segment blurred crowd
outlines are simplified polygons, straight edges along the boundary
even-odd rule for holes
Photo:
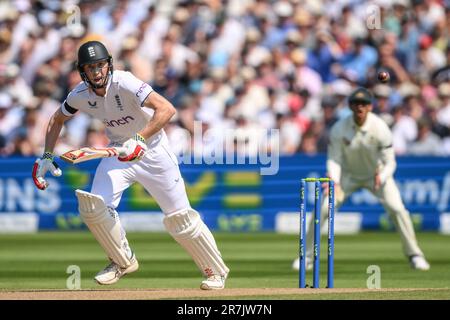
[[[330,127],[339,119],[349,114],[346,98],[355,87],[366,86],[375,96],[374,109],[392,128],[396,155],[450,155],[450,0],[307,0],[285,1],[235,0],[206,0],[54,1],[16,0],[0,2],[0,155],[40,155],[43,150],[46,125],[52,113],[58,108],[72,88],[81,80],[75,66],[77,47],[87,40],[103,41],[113,55],[115,69],[129,70],[172,102],[178,110],[177,116],[167,125],[166,131],[176,154],[187,152],[193,148],[194,123],[201,120],[202,140],[206,150],[222,145],[224,132],[233,132],[235,141],[244,143],[243,152],[254,156],[262,135],[274,134],[270,129],[278,129],[280,154],[292,154],[298,152],[313,154],[326,152]],[[81,146],[103,146],[108,144],[102,123],[80,113],[68,121],[56,149],[57,153]],[[391,78],[387,84],[378,83],[377,74],[380,70],[389,71]]]

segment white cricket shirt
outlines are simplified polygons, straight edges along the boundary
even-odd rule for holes
[[[68,95],[61,107],[62,112],[67,116],[72,116],[79,110],[85,112],[93,117],[101,120],[106,125],[106,133],[113,146],[121,145],[127,140],[132,137],[139,131],[144,128],[153,115],[153,110],[142,106],[146,98],[153,90],[151,86],[137,78],[129,72],[116,70],[109,79],[108,82],[105,96],[97,96],[84,82],[80,82]],[[164,134],[162,129],[147,140],[147,144],[150,148],[159,142]]]
[[[352,179],[360,181],[374,178],[375,172],[378,170],[382,182],[386,181],[386,178],[393,175],[396,167],[396,163],[395,156],[392,144],[392,135],[390,130],[386,123],[379,117],[373,113],[369,112],[365,123],[360,127],[353,121],[353,114],[337,122],[332,128],[330,134],[330,142],[328,148],[327,171],[331,178],[336,181],[340,181],[341,174],[348,176]]]

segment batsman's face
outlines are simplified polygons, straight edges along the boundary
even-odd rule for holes
[[[108,70],[108,64],[107,60],[103,60],[95,63],[89,64],[83,66],[84,71],[91,82],[96,85],[102,85],[105,81]]]
[[[357,103],[353,103],[350,107],[353,113],[353,117],[355,122],[356,123],[360,126],[363,125],[366,120],[368,114],[372,109],[372,104],[361,103],[359,102]]]

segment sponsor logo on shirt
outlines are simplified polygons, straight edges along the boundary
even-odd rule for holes
[[[117,106],[117,108],[121,111],[123,111],[123,106],[121,102],[120,97],[117,93],[115,96],[115,98]]]
[[[138,90],[135,95],[137,96],[135,97],[139,97],[147,86],[149,86],[145,83],[143,83]]]
[[[132,121],[136,120],[132,117],[130,116],[125,116],[120,119],[114,120],[110,120],[104,119],[103,122],[106,126],[107,127],[115,127],[128,124],[130,120],[131,121]]]
[[[92,104],[89,100],[88,102],[89,106],[92,108],[97,108],[97,101],[94,101]]]

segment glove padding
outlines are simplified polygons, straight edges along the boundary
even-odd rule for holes
[[[147,144],[146,146],[145,140],[140,134],[136,134],[133,138],[131,138],[125,142],[121,147],[126,148],[126,152],[122,154],[118,158],[119,161],[126,162],[136,162],[140,160],[145,154],[148,149]]]
[[[37,188],[41,190],[45,190],[49,184],[44,178],[47,171],[50,171],[52,175],[57,177],[61,176],[62,172],[58,165],[54,160],[52,154],[46,151],[43,156],[35,161],[33,168],[32,174],[33,180]]]

